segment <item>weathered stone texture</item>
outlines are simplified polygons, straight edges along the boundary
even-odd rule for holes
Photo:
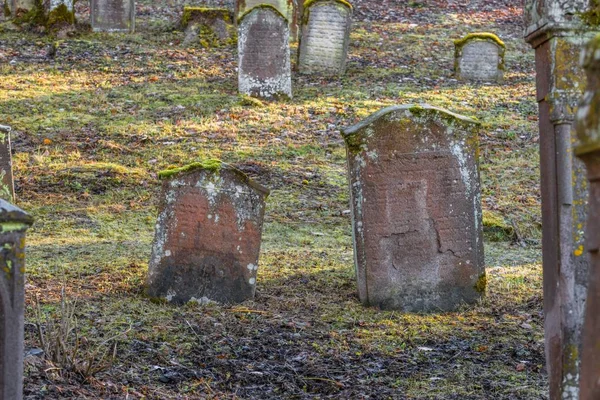
[[[186,30],[186,37],[183,44],[188,45],[200,39],[200,43],[206,47],[214,45],[218,45],[226,43],[235,37],[235,29],[231,13],[228,9],[224,8],[217,9],[211,8],[185,7],[182,18],[182,25]]]
[[[13,17],[15,16],[14,13],[16,11],[24,12],[33,9],[35,6],[35,0],[5,0],[8,7]]]
[[[477,156],[478,150],[478,125],[475,121],[428,105],[416,106],[388,107],[359,124],[343,131],[348,148],[349,179],[351,190],[355,255],[359,295],[362,302],[367,305],[413,312],[456,309],[461,303],[471,303],[479,299],[485,289],[485,277],[480,203],[480,185]]]
[[[25,267],[24,260],[24,250],[25,232],[32,222],[31,217],[22,211],[4,200],[0,200],[0,246],[2,255],[0,259],[0,400],[22,400],[23,380],[24,292]]]
[[[291,68],[289,42],[289,28],[284,17],[272,8],[267,6],[259,6],[247,13],[239,22],[238,31],[239,75],[239,93],[268,99],[282,96],[292,97]]]
[[[589,182],[589,211],[586,232],[586,248],[590,256],[590,276],[585,315],[585,322],[583,332],[583,347],[581,361],[580,400],[594,400],[600,398],[600,34],[591,43],[587,50],[584,65],[587,72],[588,86],[577,114],[577,130],[580,143],[576,150],[577,154],[586,164]]]
[[[302,14],[297,11],[302,9],[303,0],[237,0],[235,14],[236,12],[236,18],[240,18],[246,13],[253,8],[262,5],[270,5],[276,9],[285,17],[288,22],[290,30],[289,34],[291,35],[292,40],[296,40],[298,35],[299,16]]]
[[[540,156],[543,233],[542,237],[544,282],[545,344],[547,366],[549,373],[550,399],[574,400],[579,398],[579,371],[581,348],[581,334],[587,289],[589,263],[586,256],[584,228],[587,215],[588,186],[585,176],[585,165],[573,157],[573,147],[578,144],[573,123],[578,103],[585,84],[585,75],[579,63],[582,46],[595,34],[577,18],[587,7],[587,1],[535,0],[526,2],[526,41],[536,49],[537,99],[539,104]]]
[[[9,202],[14,202],[14,185],[12,167],[11,145],[10,138],[10,127],[0,125],[0,199],[3,199]]]
[[[322,0],[311,4],[305,11],[305,17],[302,26],[302,36],[299,48],[299,72],[304,73],[316,72],[342,75],[345,71],[351,25],[352,9],[343,2],[335,0]]]
[[[91,0],[91,23],[93,31],[116,32],[133,32],[135,29],[135,0]]]
[[[505,50],[504,46],[496,41],[487,38],[483,36],[475,36],[464,41],[457,41],[456,44],[455,60],[456,75],[458,79],[466,80],[485,81],[491,82],[495,81],[499,82],[503,80],[504,64],[504,56]]]
[[[147,292],[150,297],[163,299],[178,304],[194,301],[202,303],[213,301],[224,303],[239,303],[254,297],[266,196],[269,192],[235,169],[220,163],[216,168],[204,168],[200,167],[179,173],[165,179],[163,184],[159,214],[149,267],[147,282]]]

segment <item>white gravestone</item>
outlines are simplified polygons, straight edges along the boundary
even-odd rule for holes
[[[91,0],[91,21],[92,29],[97,32],[133,32],[135,28],[135,0]]]
[[[347,2],[338,0],[318,0],[308,5],[305,10],[302,27],[302,35],[299,50],[299,73],[305,73],[317,72],[342,75],[345,71],[351,24],[352,9]]]
[[[503,81],[505,47],[503,42],[493,34],[471,34],[463,39],[455,41],[455,68],[457,78],[463,80],[485,81],[492,82],[494,81],[499,82]]]

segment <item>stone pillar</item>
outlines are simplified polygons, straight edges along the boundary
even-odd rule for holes
[[[588,82],[588,87],[577,113],[577,131],[580,143],[576,150],[577,156],[582,159],[587,167],[589,183],[589,210],[586,231],[586,247],[590,255],[590,276],[586,306],[583,336],[583,344],[580,389],[580,400],[594,400],[600,398],[600,119],[600,34],[590,43],[584,58],[584,66],[587,72]]]
[[[525,36],[536,52],[537,92],[539,111],[543,237],[543,257],[546,358],[549,375],[551,399],[573,400],[578,398],[579,379],[580,339],[587,288],[588,264],[584,249],[584,228],[587,212],[587,185],[584,165],[573,157],[572,147],[576,139],[573,122],[575,111],[585,85],[585,75],[579,63],[582,46],[595,34],[577,17],[587,9],[588,0],[527,0],[525,14],[526,31]]]
[[[134,32],[135,28],[135,0],[91,0],[91,12],[90,16],[92,29],[96,32]]]
[[[194,301],[202,303],[213,301],[224,303],[238,303],[254,298],[266,197],[269,192],[235,168],[216,160],[193,164],[177,169],[163,171],[159,175],[164,181],[162,190],[159,214],[149,267],[147,282],[147,293],[151,298],[164,300],[178,304]]]
[[[21,400],[23,383],[24,291],[24,250],[25,232],[32,223],[32,218],[27,214],[4,200],[0,200],[0,343],[0,400]]]
[[[479,124],[474,120],[424,104],[389,107],[376,113],[357,125],[342,131],[347,147],[355,258],[359,297],[364,304],[385,309],[395,309],[410,312],[456,310],[462,303],[473,303],[480,299],[486,288],[481,215],[480,182],[477,156]]]
[[[7,126],[0,125],[0,199],[3,199],[9,202],[14,202],[14,187],[12,165],[10,134],[11,128]]]

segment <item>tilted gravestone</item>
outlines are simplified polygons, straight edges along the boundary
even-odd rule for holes
[[[11,127],[0,125],[0,199],[10,202],[14,202],[14,185],[12,167],[11,145],[10,136]]]
[[[352,18],[352,6],[346,0],[317,0],[305,3],[305,13],[302,23],[302,34],[299,49],[299,63],[298,68],[300,73],[311,73],[316,72],[342,75],[345,72]]]
[[[182,18],[182,26],[186,31],[186,37],[183,44],[188,45],[199,40],[204,47],[217,46],[221,44],[225,44],[230,41],[235,37],[235,30],[231,13],[227,8],[218,8],[190,7],[185,6]]]
[[[298,33],[299,17],[301,17],[301,11],[304,0],[237,0],[236,2],[235,15],[238,20],[240,18],[246,13],[253,8],[262,5],[270,5],[279,11],[287,20],[290,28],[290,35],[293,40],[297,40]]]
[[[482,295],[486,286],[484,263],[480,198],[480,183],[477,157],[479,124],[473,120],[427,105],[406,105],[391,107],[381,110],[357,125],[343,130],[347,148],[353,219],[354,248],[359,297],[364,304],[387,309],[396,309],[411,312],[445,310],[455,310],[460,304],[476,302]]]
[[[163,181],[160,208],[147,279],[147,293],[151,298],[162,299],[178,304],[194,301],[201,303],[212,301],[223,303],[238,303],[254,298],[264,212],[268,190],[251,180],[240,171],[217,160],[212,160],[177,169],[164,171],[159,174]]]
[[[546,363],[548,370],[551,399],[574,400],[579,398],[579,372],[581,349],[581,331],[587,290],[589,262],[586,256],[584,228],[587,216],[587,183],[584,164],[573,156],[573,147],[577,145],[577,137],[573,124],[575,112],[585,86],[585,75],[580,64],[580,55],[583,45],[593,38],[598,29],[586,25],[580,17],[586,12],[590,0],[525,0],[526,41],[535,49],[536,65],[537,99],[539,106],[540,156],[542,211],[542,234]]]
[[[247,12],[238,22],[238,51],[239,61],[238,76],[239,92],[246,95],[263,98],[292,97],[291,68],[289,42],[289,30],[287,22],[283,15],[270,5],[260,5]]]
[[[579,107],[577,115],[577,130],[580,144],[576,149],[577,155],[586,163],[589,183],[589,211],[586,232],[586,245],[590,258],[590,272],[583,333],[583,346],[581,359],[580,400],[595,400],[600,398],[600,34],[590,44],[585,54],[584,63],[587,72],[588,82],[588,88]]]
[[[496,35],[489,33],[474,33],[466,36],[462,39],[455,41],[455,71],[457,79],[494,82],[500,82],[503,78],[504,67],[505,45]]]
[[[135,0],[91,0],[91,24],[93,31],[100,32],[134,32],[135,28]]]
[[[0,200],[0,306],[0,400],[22,400],[23,381],[24,323],[24,250],[25,232],[33,221],[31,217],[18,208],[3,200]]]

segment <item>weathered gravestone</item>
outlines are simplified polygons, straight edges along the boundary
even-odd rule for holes
[[[93,31],[100,32],[134,32],[135,28],[135,0],[91,0],[91,24]]]
[[[0,198],[10,202],[14,202],[14,187],[12,167],[10,132],[11,131],[10,127],[0,125]]]
[[[581,360],[580,400],[593,400],[600,399],[600,34],[590,44],[587,50],[584,61],[588,79],[588,88],[577,112],[577,130],[580,144],[576,151],[577,155],[584,161],[587,168],[589,183],[589,211],[586,232],[586,242],[587,250],[590,254],[590,274],[583,332],[583,348]]]
[[[427,105],[406,105],[390,107],[380,111],[357,125],[343,130],[347,148],[351,194],[355,256],[359,296],[364,304],[387,309],[397,309],[410,312],[448,310],[453,310],[463,303],[473,303],[481,297],[486,287],[483,246],[480,198],[480,183],[477,157],[479,124],[471,119]]]
[[[289,33],[292,40],[297,40],[299,22],[302,15],[303,4],[304,0],[237,0],[236,4],[235,13],[237,19],[241,18],[246,13],[253,8],[262,5],[269,5],[273,7],[283,15],[288,22],[290,29]]]
[[[205,302],[237,303],[254,298],[265,203],[269,191],[251,180],[238,170],[217,160],[212,160],[181,168],[161,172],[160,177],[164,180],[159,214],[147,281],[147,292],[150,297],[161,299],[180,304],[190,301]]]
[[[577,141],[573,123],[575,111],[585,85],[585,75],[580,65],[580,55],[583,45],[593,37],[595,33],[579,18],[587,10],[588,0],[527,0],[525,4],[526,41],[535,48],[536,62],[537,99],[539,106],[540,156],[543,233],[542,238],[544,286],[545,340],[546,361],[549,374],[550,399],[578,399],[581,344],[580,339],[588,280],[588,260],[586,256],[584,228],[587,212],[587,183],[583,162],[574,159],[572,150]]]
[[[455,71],[457,79],[494,82],[500,82],[503,78],[504,67],[505,45],[496,35],[489,33],[474,33],[468,35],[461,39],[454,42],[455,46]]]
[[[238,22],[239,92],[246,95],[269,99],[283,96],[292,97],[291,68],[289,42],[289,28],[284,16],[271,6],[265,5],[260,5],[247,12]]]
[[[24,295],[24,243],[26,230],[32,223],[32,218],[21,210],[4,200],[0,200],[0,244],[1,248],[0,265],[0,400],[22,400],[23,379]]]
[[[182,26],[186,31],[186,37],[183,44],[188,45],[199,39],[200,42],[204,47],[217,46],[221,44],[225,44],[230,41],[235,37],[235,30],[231,13],[228,9],[224,8],[214,9],[216,8],[188,7],[184,7],[184,11],[182,17]]]
[[[76,19],[75,20],[74,0],[49,0],[47,3],[47,27],[55,29],[61,29],[65,27],[69,27],[75,23]]]
[[[352,17],[352,7],[346,0],[318,0],[305,3],[305,13],[302,24],[302,34],[299,49],[299,73],[311,73],[316,72],[342,75],[345,71]]]

